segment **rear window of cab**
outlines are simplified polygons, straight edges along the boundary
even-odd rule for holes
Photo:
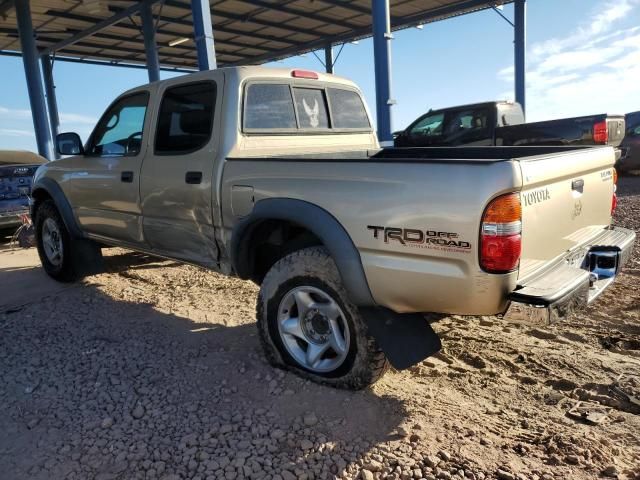
[[[332,87],[317,87],[284,83],[250,83],[245,90],[243,121],[243,132],[276,133],[290,133],[294,132],[307,133],[326,133],[344,131],[370,131],[371,127],[361,95],[354,90]]]

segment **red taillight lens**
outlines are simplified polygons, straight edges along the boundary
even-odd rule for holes
[[[516,192],[495,198],[486,208],[482,219],[481,231],[480,264],[482,269],[490,273],[508,273],[517,268],[521,254],[521,208],[520,197]]]
[[[491,236],[483,236],[481,256],[483,269],[488,272],[495,273],[503,273],[511,271],[517,267],[521,254],[521,234],[514,235],[489,237]]]
[[[314,79],[318,79],[319,77],[318,73],[314,72],[315,71],[299,70],[293,70],[291,73],[292,77],[297,78]]]
[[[606,121],[602,121],[594,124],[593,129],[593,138],[595,143],[606,144],[608,141],[608,127]]]

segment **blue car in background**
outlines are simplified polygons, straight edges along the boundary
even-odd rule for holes
[[[23,225],[22,216],[29,213],[29,204],[33,174],[41,164],[46,163],[46,159],[34,153],[25,151],[0,151],[0,229],[8,229]]]

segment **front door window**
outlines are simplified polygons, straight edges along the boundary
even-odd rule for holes
[[[91,137],[87,154],[97,156],[136,156],[140,151],[142,143],[142,136],[149,95],[145,92],[131,95],[120,100],[110,107],[100,120]]]

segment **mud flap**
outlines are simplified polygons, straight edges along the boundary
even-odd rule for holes
[[[71,246],[74,265],[74,269],[79,276],[83,277],[103,273],[105,270],[105,266],[100,247],[94,242],[88,239],[74,238]]]
[[[399,370],[409,368],[441,350],[442,345],[439,337],[422,314],[415,313],[405,314],[399,314],[385,308],[360,307],[362,317],[367,322],[369,333],[373,336],[393,367]]]

